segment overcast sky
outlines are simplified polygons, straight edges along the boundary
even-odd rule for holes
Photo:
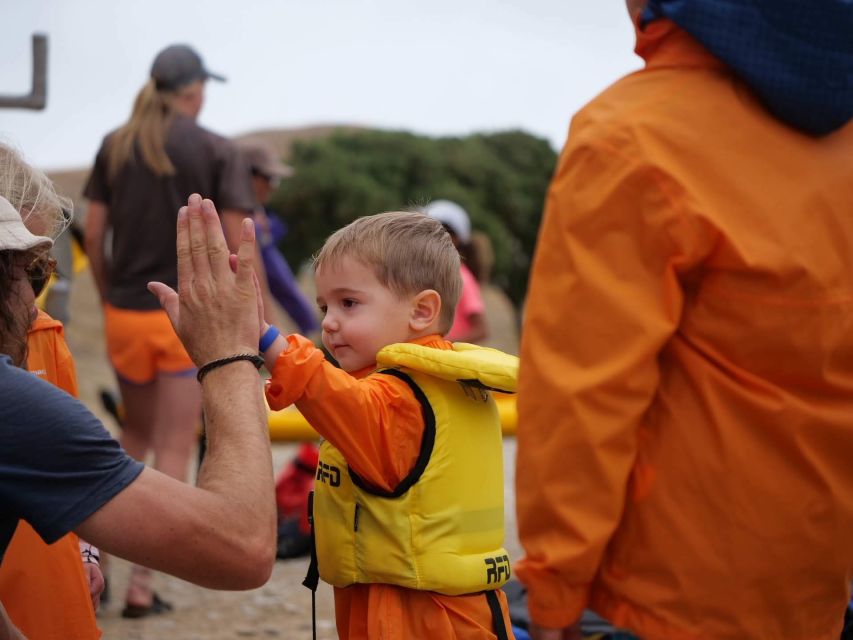
[[[207,67],[228,77],[228,83],[209,82],[201,123],[222,134],[233,135],[261,128],[305,126],[315,124],[354,124],[408,130],[431,135],[463,135],[470,132],[520,128],[548,139],[557,150],[562,145],[572,113],[620,76],[641,66],[633,51],[634,38],[623,0],[215,0],[197,1],[173,0],[0,0],[4,36],[0,40],[0,94],[26,94],[30,87],[32,33],[46,33],[49,38],[48,106],[44,111],[0,110],[0,137],[20,147],[29,159],[46,170],[84,166],[91,162],[103,135],[126,120],[136,93],[146,81],[154,54],[171,43],[188,43],[199,51]]]

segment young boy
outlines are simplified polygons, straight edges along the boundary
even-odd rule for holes
[[[334,586],[338,633],[341,639],[382,638],[510,638],[506,600],[499,588],[509,577],[509,560],[503,545],[503,491],[501,430],[490,389],[515,391],[518,359],[495,350],[447,342],[442,336],[450,327],[461,288],[458,254],[441,223],[422,214],[393,212],[361,218],[330,236],[314,260],[317,301],[323,314],[322,341],[342,369],[327,363],[322,352],[302,336],[281,337],[275,328],[264,326],[260,347],[272,375],[266,395],[273,410],[295,404],[325,440],[321,447],[313,508],[319,576]]]

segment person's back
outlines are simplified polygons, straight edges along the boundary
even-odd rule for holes
[[[853,412],[853,333],[849,332],[853,315],[853,224],[849,153],[853,146],[853,127],[827,139],[813,139],[766,115],[764,109],[724,68],[685,72],[676,68],[635,75],[601,98],[606,109],[637,109],[622,133],[638,141],[633,145],[645,165],[665,167],[666,176],[657,173],[661,193],[677,213],[667,222],[678,246],[672,254],[675,270],[686,282],[679,327],[660,354],[660,387],[640,432],[648,439],[634,473],[637,502],[629,500],[624,525],[610,543],[614,574],[657,560],[662,567],[655,579],[619,577],[617,590],[625,598],[641,593],[644,607],[654,614],[679,591],[691,593],[690,622],[710,637],[822,637],[815,631],[836,626],[841,619],[820,620],[827,602],[837,601],[836,611],[843,612],[853,561],[842,532],[853,530],[853,507],[842,509],[827,486],[846,493],[853,489],[848,461],[853,455],[848,419]],[[644,472],[657,473],[653,488],[644,486]],[[666,557],[678,557],[678,568],[666,571]],[[611,581],[607,569],[599,576],[605,593]],[[674,31],[668,38],[675,41],[687,35]],[[650,30],[667,28],[664,23],[651,23]],[[807,519],[808,528],[789,526]],[[690,273],[702,264],[694,282]],[[805,603],[820,602],[814,612]]]
[[[578,114],[552,186],[551,225],[546,219],[531,289],[522,362],[519,463],[528,473],[518,476],[522,539],[529,554],[517,572],[540,593],[546,583],[539,563],[562,563],[562,578],[578,592],[565,591],[564,612],[587,604],[616,624],[655,638],[838,638],[853,567],[847,537],[853,526],[850,419],[853,408],[853,307],[853,221],[849,209],[853,191],[849,160],[853,146],[853,128],[849,125],[825,137],[810,136],[774,118],[735,74],[670,21],[651,21],[638,36],[638,53],[647,58],[647,68],[617,82]],[[547,463],[534,438],[557,425],[556,410],[573,417],[571,447]],[[555,296],[576,310],[569,318],[572,336],[546,340]],[[576,523],[578,535],[565,535],[562,549],[545,550],[553,539],[544,523],[558,517]],[[552,610],[533,594],[530,609],[540,624],[559,627],[567,614]],[[549,495],[549,482],[569,464],[575,468],[573,491]],[[552,274],[572,270],[571,296]],[[557,232],[558,208],[572,220]],[[584,446],[587,437],[609,447]]]

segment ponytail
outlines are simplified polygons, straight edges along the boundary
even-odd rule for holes
[[[157,176],[174,175],[175,169],[165,150],[165,139],[172,115],[170,105],[172,96],[169,92],[157,90],[154,79],[149,79],[136,97],[130,119],[110,137],[108,152],[108,171],[110,178],[115,178],[126,163],[134,155],[134,147],[137,143],[144,162]]]

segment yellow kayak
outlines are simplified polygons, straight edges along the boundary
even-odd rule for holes
[[[271,441],[294,441],[317,440],[319,436],[302,415],[296,407],[292,406],[280,411],[270,411],[268,420]],[[517,422],[516,400],[514,395],[508,394],[494,393],[504,436],[515,434]]]

